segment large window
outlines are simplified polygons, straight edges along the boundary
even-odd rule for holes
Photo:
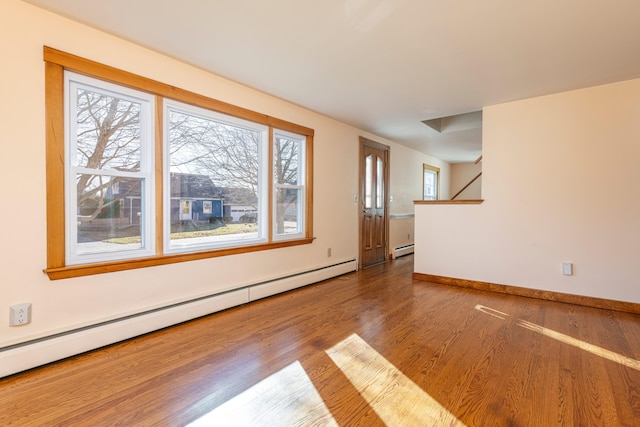
[[[224,103],[45,47],[47,93],[47,167],[48,267],[45,271],[54,279],[170,263],[308,243],[312,243],[311,214],[311,160],[313,130]]]

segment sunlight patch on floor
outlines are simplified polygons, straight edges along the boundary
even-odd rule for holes
[[[561,342],[581,349],[606,359],[640,371],[640,361],[583,341],[561,333],[521,319],[517,319],[516,324],[526,329],[543,335]],[[489,315],[500,318],[504,320],[509,315],[482,305],[476,305],[475,309]]]
[[[338,426],[335,420],[300,363],[296,361],[277,372],[198,419],[188,425],[189,427],[220,426],[305,426],[309,425],[320,426]]]
[[[333,347],[325,351],[328,355],[347,377],[352,384],[375,411],[382,421],[391,426],[465,426],[457,418],[376,351],[357,335],[353,334]]]
[[[520,326],[543,335],[592,353],[609,360],[640,371],[640,361],[628,357],[572,337],[550,329],[522,320],[518,320],[517,323]]]

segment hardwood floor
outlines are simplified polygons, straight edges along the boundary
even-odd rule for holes
[[[413,259],[410,255],[388,263],[212,315],[0,380],[0,425],[35,426],[101,426],[266,425],[412,426],[417,425],[503,426],[637,426],[640,419],[640,319],[638,315],[433,284],[412,280]]]

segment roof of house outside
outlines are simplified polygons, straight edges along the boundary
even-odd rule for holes
[[[239,187],[222,187],[216,186],[210,176],[204,175],[180,173],[171,173],[171,197],[192,198],[201,198],[224,199],[224,205],[256,205],[258,200],[256,193],[251,189]]]

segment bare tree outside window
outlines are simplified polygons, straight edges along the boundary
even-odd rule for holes
[[[218,186],[223,187],[248,189],[257,196],[258,190],[259,147],[261,139],[261,133],[257,131],[179,112],[171,111],[169,119],[170,127],[169,131],[170,149],[170,168],[172,172],[190,173],[210,176]]]
[[[142,199],[146,183],[141,172],[144,130],[142,101],[107,90],[101,90],[79,83],[72,83],[70,93],[72,110],[71,143],[70,161],[72,176],[75,176],[75,188],[72,193],[75,200],[76,219],[75,244],[70,256],[82,256],[94,253],[117,252],[134,249],[142,249],[146,246],[142,240],[145,204]]]
[[[262,168],[267,166],[262,158],[267,143],[265,128],[251,125],[221,115],[171,106],[167,107],[168,127],[168,147],[169,165],[172,176],[180,175],[181,183],[188,179],[201,183],[198,189],[179,184],[177,179],[171,179],[171,197],[191,200],[220,197],[224,199],[226,219],[230,229],[225,238],[230,239],[257,237],[261,221],[265,220],[266,214],[260,206],[260,195],[267,183],[262,180]],[[272,156],[275,212],[274,219],[274,232],[279,235],[299,233],[302,225],[300,219],[300,204],[303,197],[299,166],[302,157],[301,150],[303,137],[296,138],[275,131]],[[171,231],[200,230],[210,227],[195,219],[199,212],[194,212],[189,221],[171,214]],[[253,224],[251,229],[232,229],[231,224]],[[175,239],[182,238],[172,235],[171,242]]]
[[[170,108],[168,112],[168,153],[170,178],[170,239],[190,239],[201,241],[204,235],[193,235],[185,233],[219,228],[229,223],[253,224],[240,229],[234,228],[216,233],[214,240],[258,237],[258,227],[265,214],[259,207],[260,182],[261,155],[265,137],[264,130],[221,119]],[[76,165],[83,172],[76,174],[77,206],[79,222],[78,241],[91,240],[112,240],[124,237],[138,237],[126,243],[141,243],[142,179],[129,177],[125,174],[140,171],[142,142],[141,105],[132,100],[83,88],[77,90]],[[273,145],[274,230],[277,235],[289,235],[299,233],[302,226],[300,214],[303,197],[299,166],[302,156],[303,140],[276,132]],[[217,211],[204,212],[203,204],[212,205],[217,201],[221,207]],[[179,211],[179,206],[187,201],[194,208],[186,214]]]
[[[177,248],[189,245],[189,241],[199,244],[241,239],[259,239],[260,210],[259,206],[261,154],[265,131],[259,127],[244,126],[231,120],[227,121],[220,119],[218,115],[207,116],[170,107],[168,111],[168,155],[171,178],[170,183],[171,210],[169,214],[170,226],[170,246]],[[173,207],[181,200],[193,200],[195,208],[191,215],[176,217]],[[204,213],[204,202],[213,204],[219,201],[223,212],[217,215]]]
[[[80,88],[77,92],[77,117],[76,158],[77,166],[93,170],[103,170],[108,169],[124,172],[136,172],[140,170],[140,104],[130,101]],[[100,216],[103,211],[119,200],[110,189],[123,179],[121,177],[96,174],[78,174],[76,179],[78,208],[87,220],[92,220]],[[130,188],[128,196],[140,196],[139,189]]]

